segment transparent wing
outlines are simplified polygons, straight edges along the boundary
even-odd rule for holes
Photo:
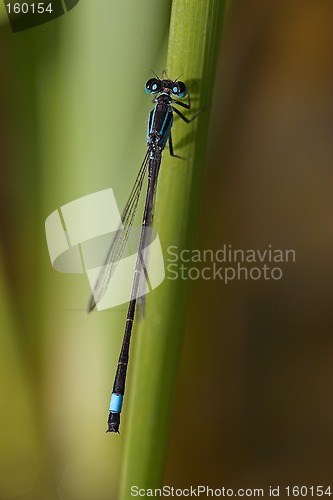
[[[121,222],[107,254],[104,265],[96,282],[93,293],[91,294],[88,305],[88,312],[93,311],[107,289],[111,278],[121,257],[129,237],[130,231],[133,224],[139,201],[141,191],[148,163],[148,151],[147,151],[128,200],[122,215]]]

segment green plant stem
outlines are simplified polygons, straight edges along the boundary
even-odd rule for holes
[[[195,229],[210,111],[208,107],[211,103],[224,6],[224,0],[173,0],[167,64],[167,75],[173,79],[179,77],[187,83],[190,89],[193,109],[207,107],[201,115],[189,125],[176,118],[173,130],[173,140],[176,153],[188,159],[183,161],[171,157],[165,152],[162,163],[157,193],[155,224],[162,245],[165,261],[168,256],[167,247],[177,246],[179,250],[191,247]],[[141,488],[159,487],[162,479],[174,389],[182,338],[182,324],[185,301],[185,280],[171,280],[166,278],[162,285],[147,297],[146,316],[135,334],[136,340],[134,371],[131,381],[130,405],[128,418],[123,423],[122,431],[126,432],[126,442],[121,494],[120,499],[130,499],[130,485],[137,485]]]

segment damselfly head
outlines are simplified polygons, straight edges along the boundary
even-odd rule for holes
[[[147,81],[145,85],[145,89],[148,94],[154,94],[162,92],[169,94],[172,94],[177,97],[181,98],[185,97],[187,93],[187,89],[185,83],[181,81],[163,80],[156,78],[152,78]]]

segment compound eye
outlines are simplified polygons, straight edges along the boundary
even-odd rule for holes
[[[160,80],[159,80],[155,78],[152,78],[148,80],[145,85],[145,91],[149,94],[153,94],[158,93],[161,89],[161,85]]]
[[[172,85],[171,90],[174,95],[180,98],[181,98],[185,97],[187,93],[187,89],[185,84],[183,82],[179,81],[177,82],[173,82]]]

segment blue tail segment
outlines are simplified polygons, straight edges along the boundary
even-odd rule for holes
[[[120,413],[122,408],[123,399],[123,395],[114,393],[112,393],[110,404],[109,411],[113,413]]]

